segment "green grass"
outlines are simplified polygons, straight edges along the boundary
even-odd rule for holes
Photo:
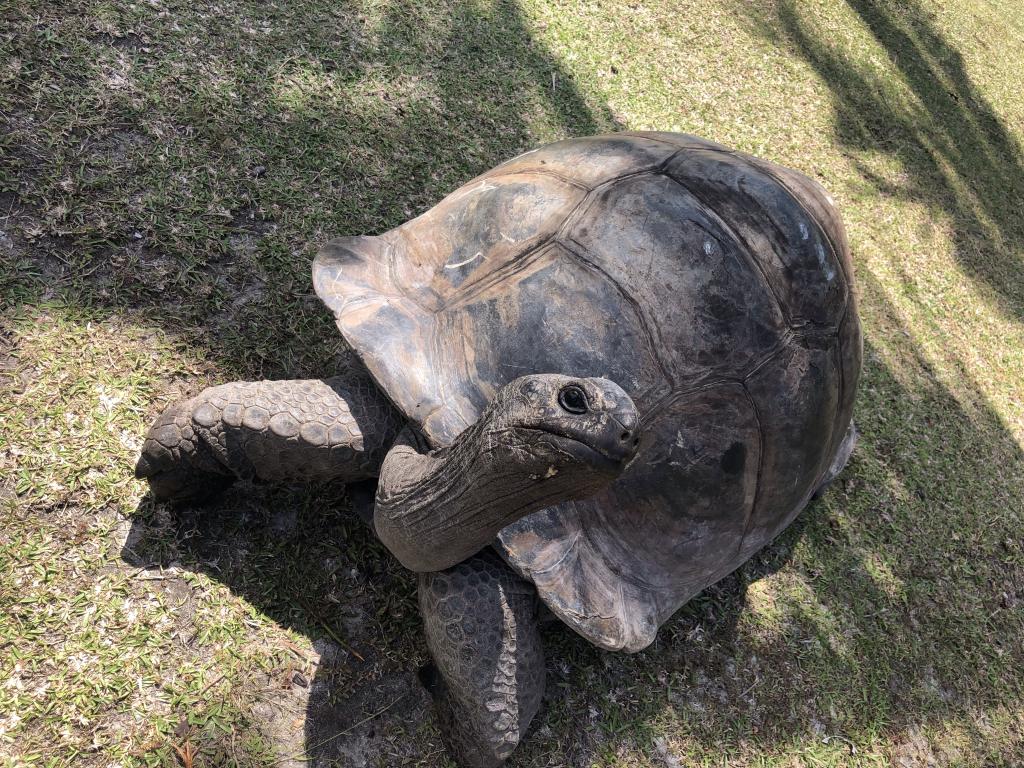
[[[166,403],[235,378],[316,376],[348,366],[351,358],[312,293],[308,268],[316,245],[333,235],[378,232],[403,222],[476,174],[527,148],[558,138],[624,128],[687,130],[802,170],[825,184],[845,215],[857,271],[867,352],[856,416],[864,438],[845,477],[770,548],[686,606],[638,656],[607,655],[557,627],[547,631],[549,694],[537,727],[510,766],[659,766],[1018,765],[1024,762],[1024,397],[1024,3],[854,0],[565,2],[234,0],[218,3],[0,0],[0,766],[12,766],[196,765],[307,765],[306,755],[339,765],[443,765],[446,758],[415,669],[425,660],[412,580],[350,516],[344,488],[233,491],[211,511],[178,515],[152,504],[130,474],[146,425]]]

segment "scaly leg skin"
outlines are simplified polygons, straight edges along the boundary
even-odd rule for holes
[[[154,423],[148,432],[136,470],[136,477],[148,479],[154,498],[164,501],[203,501],[240,478],[264,482],[354,480],[375,476],[402,423],[401,417],[365,373],[322,380],[238,382],[210,388],[191,400],[171,405]]]
[[[437,666],[425,681],[433,695],[445,741],[458,764],[467,768],[495,768],[506,760],[518,744],[539,707],[544,689],[544,659],[537,621],[537,599],[534,586],[518,577],[493,550],[487,549],[446,571],[420,574],[419,600],[428,646]]]

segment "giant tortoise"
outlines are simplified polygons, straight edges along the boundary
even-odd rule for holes
[[[313,284],[367,370],[322,380],[236,383],[215,387],[165,410],[149,431],[137,469],[158,500],[206,498],[240,477],[263,482],[378,479],[370,524],[391,553],[419,575],[419,602],[435,667],[433,695],[451,751],[466,766],[497,766],[512,752],[541,702],[545,666],[537,625],[539,601],[576,632],[602,648],[635,652],[651,644],[660,625],[691,597],[728,574],[779,533],[844,466],[856,440],[851,416],[862,351],[849,254],[838,212],[824,189],[801,174],[692,136],[644,131],[561,141],[521,155],[466,184],[420,216],[382,235],[336,239],[322,248],[313,265]]]

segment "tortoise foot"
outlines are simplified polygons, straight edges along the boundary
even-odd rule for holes
[[[230,486],[235,478],[219,467],[219,463],[206,447],[193,425],[194,400],[172,404],[156,420],[148,432],[135,469],[135,478],[148,480],[153,497],[158,501],[179,502],[200,502],[208,500]]]
[[[451,754],[463,768],[496,768],[504,763],[520,742],[540,705],[544,687],[544,660],[537,622],[537,598],[533,586],[519,578],[493,550],[487,550],[444,572],[420,574],[419,594],[428,645],[435,662],[420,670],[420,679],[433,698],[442,733]]]

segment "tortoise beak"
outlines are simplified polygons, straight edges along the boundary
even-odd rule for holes
[[[635,457],[640,441],[640,434],[639,419],[634,408],[632,411],[609,414],[611,421],[618,426],[614,444],[614,449],[607,451],[609,456],[621,456],[620,460],[626,464]]]
[[[594,448],[608,458],[624,467],[635,457],[640,441],[640,419],[635,405],[629,395],[616,384],[608,379],[598,378],[589,378],[584,381],[590,402],[594,412],[602,422],[600,432],[593,444]]]

